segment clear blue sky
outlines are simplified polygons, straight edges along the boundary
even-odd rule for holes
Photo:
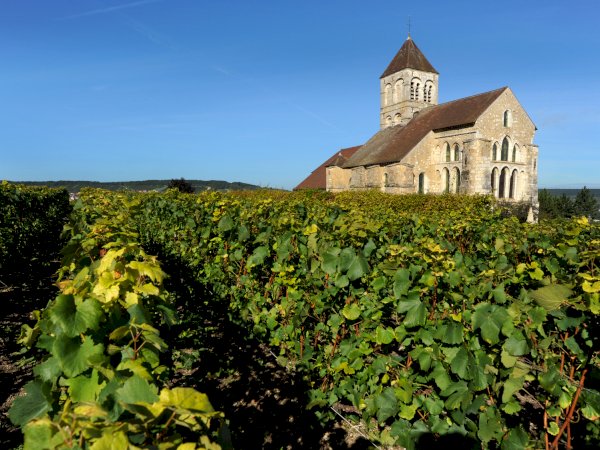
[[[407,19],[410,15],[414,40],[440,74],[440,103],[509,85],[538,127],[539,187],[600,187],[600,4],[599,0],[408,1],[320,0],[286,1],[214,0],[1,0],[0,11],[0,180],[88,180],[109,181],[180,178],[238,181],[291,189],[337,149],[364,143],[379,127],[379,77],[407,36]]]

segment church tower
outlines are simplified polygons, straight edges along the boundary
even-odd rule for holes
[[[438,79],[439,75],[416,45],[409,35],[401,48],[383,73],[380,78],[381,92],[381,107],[380,124],[382,129],[391,126],[400,124],[405,125],[412,119],[417,112],[424,108],[438,104]]]

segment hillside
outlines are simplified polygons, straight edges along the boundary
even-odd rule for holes
[[[82,188],[87,187],[99,188],[109,190],[123,190],[146,191],[156,190],[160,191],[165,189],[171,180],[120,181],[112,182],[82,181],[62,181],[19,181],[14,183],[37,186],[64,187],[71,193],[79,192]],[[193,186],[196,191],[210,190],[209,189],[221,191],[230,190],[252,190],[259,189],[259,186],[240,182],[229,182],[221,180],[185,180]]]

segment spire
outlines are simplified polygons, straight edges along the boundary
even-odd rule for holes
[[[412,39],[409,32],[408,37],[400,49],[386,69],[380,78],[383,78],[404,69],[409,68],[432,73],[438,73],[423,54],[418,48]]]

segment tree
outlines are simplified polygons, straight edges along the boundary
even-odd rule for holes
[[[539,209],[539,215],[540,219],[552,219],[558,217],[557,204],[557,198],[545,189],[543,189],[538,193]]]
[[[574,213],[577,215],[593,218],[597,217],[599,214],[599,208],[598,201],[594,197],[589,189],[585,185],[579,192],[576,197],[574,203]]]
[[[172,179],[169,183],[167,187],[169,189],[176,189],[183,193],[194,193],[195,190],[191,184],[183,178],[179,178],[181,179]]]
[[[569,218],[576,214],[573,201],[564,193],[560,196],[553,195],[545,189],[543,189],[538,193],[539,209],[539,214],[541,219]]]
[[[557,217],[562,218],[569,218],[575,216],[575,210],[573,200],[565,194],[563,192],[562,196],[556,197],[556,205]]]

